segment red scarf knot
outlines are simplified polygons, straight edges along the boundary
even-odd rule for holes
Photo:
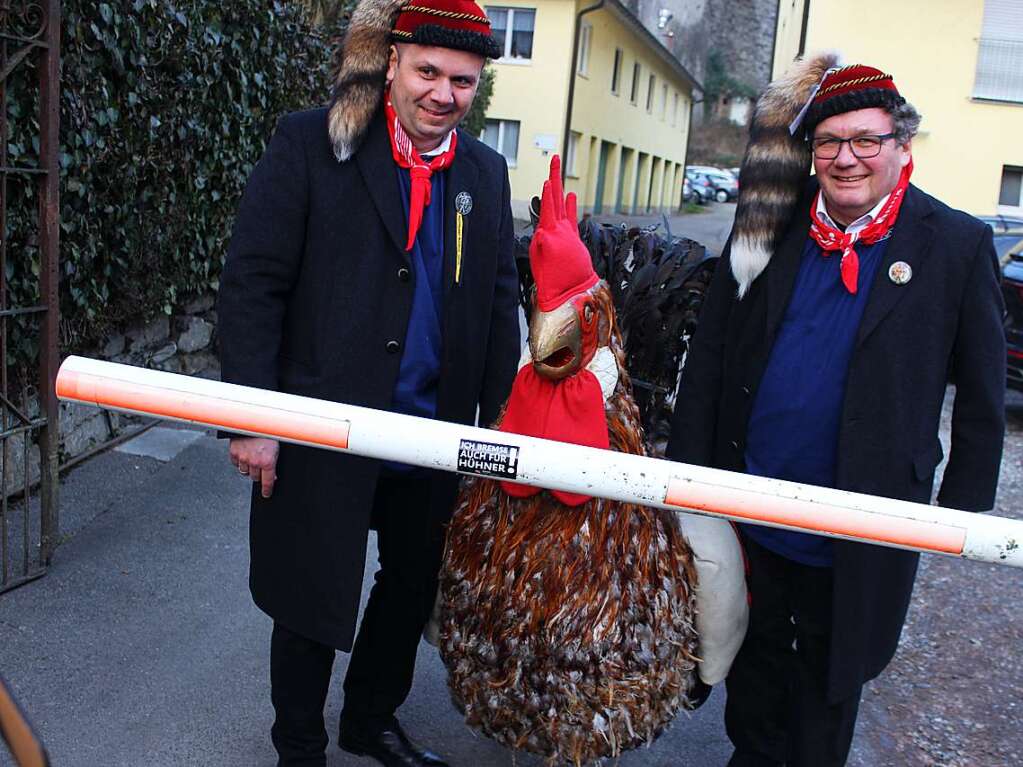
[[[854,247],[858,240],[871,245],[883,239],[888,235],[898,216],[913,169],[913,164],[911,159],[903,168],[898,182],[887,200],[871,223],[857,232],[851,234],[840,230],[823,221],[817,214],[820,191],[819,189],[811,204],[810,215],[811,219],[810,234],[826,256],[831,252],[841,252],[840,273],[843,284],[850,294],[856,294],[858,286],[859,259]]]
[[[407,251],[411,251],[421,224],[425,207],[429,205],[431,200],[431,178],[434,171],[442,171],[451,165],[454,160],[458,134],[453,130],[450,135],[450,145],[446,151],[427,160],[422,157],[401,125],[391,103],[388,92],[385,98],[385,112],[393,159],[399,167],[409,170],[411,183],[409,211]]]

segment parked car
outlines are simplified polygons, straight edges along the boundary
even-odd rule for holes
[[[691,179],[695,176],[702,176],[713,189],[713,194],[711,198],[723,203],[738,198],[738,178],[729,171],[709,166],[687,166],[685,175]]]
[[[996,214],[992,215],[984,215],[975,217],[992,227],[993,231],[997,234],[1007,232],[1014,230],[1023,230],[1023,218],[1019,217],[1006,216],[1001,214]]]
[[[1023,393],[1023,233],[1020,239],[1007,255],[1002,268],[1002,294],[1006,301],[1006,334],[1007,364],[1006,384]]]
[[[715,199],[717,191],[712,185],[705,174],[687,170],[684,177],[689,186],[689,195],[686,201],[698,204],[705,204],[711,200]]]
[[[709,181],[715,190],[715,199],[721,203],[737,199],[739,189],[738,180],[729,172],[719,170],[715,172],[709,172],[705,174]]]
[[[995,215],[976,217],[992,228],[995,249],[1002,267],[1002,289],[1006,312],[1004,322],[1007,350],[1007,386],[1023,392],[1023,219]]]
[[[1005,325],[1007,352],[1007,386],[1023,392],[1023,231],[1020,231],[1017,243],[1009,249],[1002,260],[1002,290],[1006,308]]]
[[[1004,267],[1006,262],[1005,257],[1023,237],[1023,218],[1015,218],[996,214],[988,215],[974,216],[979,220],[991,227],[993,231],[993,239],[996,252]]]

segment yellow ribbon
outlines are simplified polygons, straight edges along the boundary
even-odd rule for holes
[[[455,280],[456,285],[460,283],[460,277],[462,254],[463,230],[463,216],[461,212],[456,211],[456,257]]]

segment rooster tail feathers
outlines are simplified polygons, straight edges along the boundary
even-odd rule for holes
[[[334,80],[328,116],[328,129],[333,151],[339,162],[348,161],[357,150],[374,115],[381,103],[384,92],[391,40],[391,31],[405,0],[361,0],[355,8],[339,54],[340,64]]]

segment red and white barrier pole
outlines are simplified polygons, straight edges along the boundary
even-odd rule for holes
[[[711,516],[923,552],[944,554],[1023,568],[1023,521],[806,485],[523,436],[78,357],[68,357],[58,371],[58,397],[108,409],[163,418],[429,468],[490,477],[672,510],[689,510]]]

